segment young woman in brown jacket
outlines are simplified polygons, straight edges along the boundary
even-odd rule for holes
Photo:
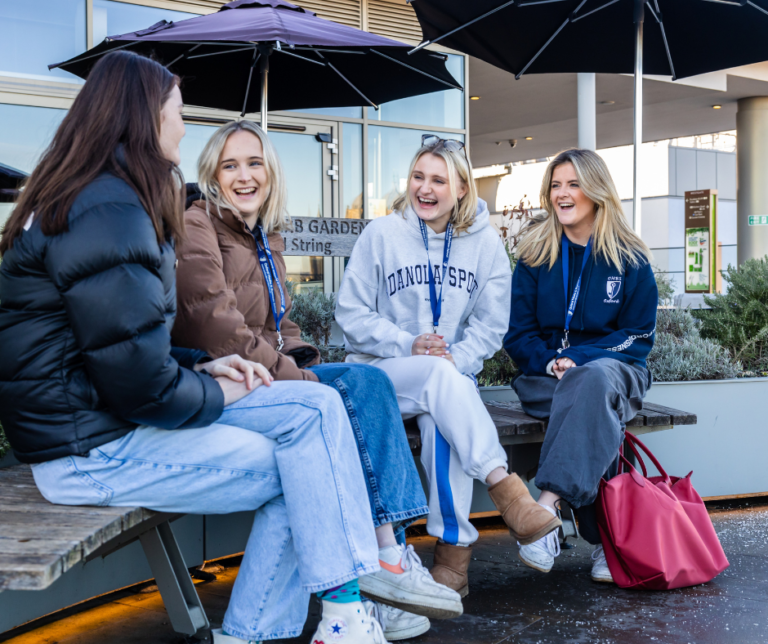
[[[285,208],[286,188],[281,164],[271,141],[259,127],[245,120],[224,125],[210,139],[197,162],[200,199],[193,202],[185,213],[186,237],[178,243],[178,314],[172,337],[177,346],[200,348],[213,357],[235,354],[264,365],[277,380],[314,380],[335,388],[343,399],[358,446],[379,545],[380,572],[359,579],[362,592],[382,602],[368,605],[382,623],[386,639],[402,639],[420,634],[429,629],[428,617],[456,617],[462,610],[459,594],[433,580],[412,548],[404,546],[403,527],[429,511],[405,434],[393,386],[384,372],[373,366],[343,363],[320,365],[319,350],[300,339],[300,328],[290,320],[291,302],[285,288],[284,242],[279,232],[291,224]],[[339,608],[334,606],[323,615],[338,614]],[[323,600],[333,602],[332,593],[324,593]],[[326,620],[325,616],[318,632],[323,637]]]

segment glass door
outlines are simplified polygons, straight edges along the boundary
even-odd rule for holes
[[[335,197],[337,172],[332,165],[336,163],[334,139],[334,124],[290,120],[290,123],[275,123],[270,128],[269,135],[277,150],[283,166],[288,194],[288,212],[293,217],[337,217],[334,205],[337,201]],[[300,291],[308,289],[321,289],[327,292],[333,292],[333,263],[331,258],[304,256],[285,256],[288,279],[296,283]]]

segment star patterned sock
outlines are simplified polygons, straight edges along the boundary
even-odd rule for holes
[[[359,583],[356,578],[342,585],[317,593],[318,597],[322,600],[334,603],[348,603],[361,601]]]

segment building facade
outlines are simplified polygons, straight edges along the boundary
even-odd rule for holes
[[[270,113],[270,133],[284,165],[288,184],[290,215],[303,216],[370,218],[387,214],[396,195],[404,189],[410,160],[418,148],[423,132],[468,141],[467,97],[461,91],[451,90],[384,104],[377,110],[361,107]],[[4,35],[0,42],[0,163],[28,172],[32,170],[83,83],[63,70],[48,71],[47,64],[64,61],[103,41],[104,37],[143,29],[161,20],[178,21],[218,10],[224,2],[217,0],[3,0],[0,4],[0,23]],[[324,18],[417,45],[422,33],[412,8],[403,0],[300,0],[296,3]],[[182,170],[187,181],[196,180],[196,159],[216,126],[239,115],[191,106],[184,109],[188,132],[182,142]],[[322,287],[328,292],[338,289],[344,264],[341,258],[287,257],[289,277],[304,287]],[[451,53],[446,66],[462,86],[467,82],[467,57]],[[12,205],[0,203],[0,221],[9,215]],[[257,113],[245,116],[258,121]]]

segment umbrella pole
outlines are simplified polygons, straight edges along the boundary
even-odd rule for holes
[[[642,143],[643,91],[643,43],[644,9],[645,0],[634,0],[635,48],[634,95],[634,135],[633,140],[634,146],[633,189],[633,229],[640,236],[642,231],[641,198],[639,192],[639,176],[640,152]]]
[[[261,83],[260,116],[260,125],[262,130],[266,133],[268,128],[268,85],[269,61],[272,50],[271,46],[260,47],[261,53],[260,69]]]

